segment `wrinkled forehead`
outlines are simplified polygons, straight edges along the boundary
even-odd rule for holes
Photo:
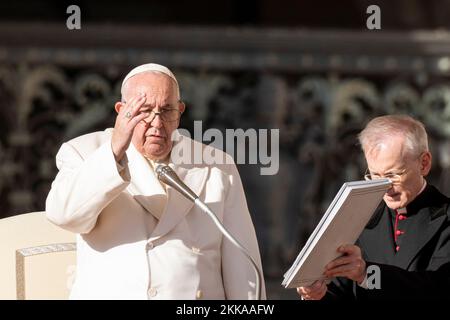
[[[154,100],[163,101],[170,101],[178,99],[177,91],[177,87],[174,81],[169,77],[161,73],[151,72],[146,72],[134,76],[128,79],[124,84],[122,88],[122,100],[128,100],[134,96],[145,93],[148,101]]]

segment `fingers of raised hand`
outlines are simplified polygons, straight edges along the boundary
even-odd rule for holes
[[[120,115],[129,120],[129,121],[137,115],[140,109],[146,101],[146,97],[144,93],[143,93],[134,97],[128,101],[122,109],[122,114]]]

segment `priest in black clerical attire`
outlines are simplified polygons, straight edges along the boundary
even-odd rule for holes
[[[297,288],[298,292],[303,299],[311,300],[344,298],[361,300],[372,299],[450,299],[450,199],[425,180],[431,168],[432,156],[429,150],[427,134],[422,123],[408,116],[398,115],[392,115],[373,118],[360,134],[359,138],[368,166],[365,178],[369,180],[383,178],[391,179],[392,186],[385,194],[382,201],[357,241],[355,245],[347,244],[338,249],[343,255],[328,264],[323,273],[333,281],[317,281],[310,286]]]

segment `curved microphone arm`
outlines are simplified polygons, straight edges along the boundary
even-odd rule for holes
[[[258,267],[256,263],[252,257],[246,249],[229,233],[217,217],[209,207],[198,198],[193,202],[201,209],[206,212],[216,225],[217,227],[229,241],[237,247],[248,259],[251,263],[256,275],[256,300],[261,300],[261,281],[262,277],[261,272]]]
[[[183,183],[176,174],[169,166],[160,164],[156,167],[155,171],[159,180],[175,189],[191,201],[211,218],[217,227],[227,239],[241,251],[251,263],[256,275],[256,299],[261,300],[261,287],[262,275],[260,270],[252,256],[248,252],[226,229],[211,209],[204,203],[200,199],[192,190]]]

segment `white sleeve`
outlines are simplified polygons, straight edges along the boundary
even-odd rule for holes
[[[230,184],[225,203],[223,218],[223,223],[225,227],[240,243],[245,248],[246,248],[263,273],[259,249],[255,231],[248,208],[241,180],[236,166],[233,163],[231,175],[229,176]],[[222,248],[222,273],[226,299],[238,299],[243,300],[250,299],[254,299],[256,278],[254,270],[251,264],[241,251],[238,249],[227,239],[223,237]],[[264,277],[261,281],[261,299],[266,299]]]
[[[53,223],[63,228],[76,233],[89,233],[95,225],[100,212],[128,186],[130,178],[126,159],[119,164],[115,160],[109,140],[84,159],[74,147],[67,143],[62,145],[56,157],[56,164],[59,170],[46,200],[46,216]]]

